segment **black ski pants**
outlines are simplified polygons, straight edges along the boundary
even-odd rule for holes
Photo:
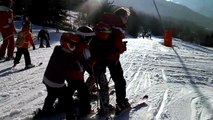
[[[74,93],[77,89],[78,94],[77,92],[78,95],[77,95],[79,99],[79,103],[80,113],[82,116],[86,116],[90,111],[91,109],[89,97],[89,92],[85,83],[84,80],[75,80],[67,79],[68,85],[68,91],[66,97],[67,95],[68,104],[67,119],[73,118],[72,117],[72,115],[75,110],[75,106],[77,105],[74,104],[73,97]]]
[[[44,103],[43,108],[42,110],[50,112],[53,110],[54,110],[54,105],[57,99],[58,99],[57,110],[59,110],[64,111],[65,109],[65,107],[66,103],[65,105],[66,99],[65,95],[66,91],[66,86],[58,88],[53,88],[46,85],[47,93],[47,97],[45,99]]]
[[[43,47],[43,42],[45,39],[46,43],[46,47],[50,47],[50,44],[48,39],[41,37],[40,42],[40,47]]]
[[[104,74],[106,72],[106,68],[107,66],[110,72],[111,77],[115,85],[116,96],[116,100],[117,104],[122,104],[126,102],[126,79],[125,81],[123,74],[123,70],[120,62],[119,60],[117,61],[106,61],[104,62],[106,67],[105,68]]]
[[[17,50],[16,55],[14,60],[14,64],[18,64],[21,58],[22,54],[24,54],[25,64],[25,66],[32,64],[31,63],[30,55],[28,49],[29,48],[17,48]]]

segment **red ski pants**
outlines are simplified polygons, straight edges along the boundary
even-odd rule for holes
[[[0,48],[0,57],[4,57],[4,56],[6,52],[6,48],[7,50],[7,57],[13,57],[14,47],[15,47],[14,40],[14,34],[9,32],[8,32],[3,33],[2,31],[3,42]]]

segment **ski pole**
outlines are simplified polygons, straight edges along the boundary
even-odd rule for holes
[[[2,41],[6,40],[7,39],[13,35],[12,33],[11,35],[7,36],[7,37],[2,39]]]
[[[108,81],[108,85],[109,84],[112,78],[111,75]]]

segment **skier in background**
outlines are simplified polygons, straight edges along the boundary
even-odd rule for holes
[[[11,8],[13,3],[13,1],[11,0],[1,0],[0,3],[0,31],[2,35],[3,38],[3,42],[1,46],[0,47],[0,60],[13,60],[14,58],[13,54],[15,45],[14,42],[14,33],[16,33],[15,27],[13,22],[13,12]],[[5,59],[5,55],[7,49],[7,56]]]
[[[147,36],[150,40],[151,38],[151,30],[149,29],[147,33]]]
[[[18,64],[19,64],[19,62],[21,58],[22,54],[24,54],[25,64],[25,69],[31,68],[35,66],[36,65],[31,64],[30,54],[28,50],[28,47],[29,49],[31,44],[33,46],[33,50],[35,50],[35,46],[33,40],[33,36],[31,32],[30,31],[31,28],[29,24],[25,24],[22,26],[22,30],[19,32],[18,33],[17,39],[15,44],[17,48],[16,56],[15,56],[13,68],[14,67]]]
[[[38,35],[38,40],[40,40],[40,44],[39,48],[44,48],[43,43],[44,39],[46,43],[46,47],[50,47],[49,39],[50,41],[50,39],[48,30],[43,27],[39,32]]]

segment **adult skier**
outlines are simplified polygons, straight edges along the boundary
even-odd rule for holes
[[[3,39],[3,42],[1,46],[0,47],[0,60],[12,60],[14,59],[13,54],[15,45],[14,42],[14,33],[16,33],[16,32],[13,21],[13,12],[11,8],[12,6],[13,1],[11,0],[1,0],[0,3],[0,31],[2,35]],[[5,59],[5,56],[6,51],[7,49],[7,55]]]

